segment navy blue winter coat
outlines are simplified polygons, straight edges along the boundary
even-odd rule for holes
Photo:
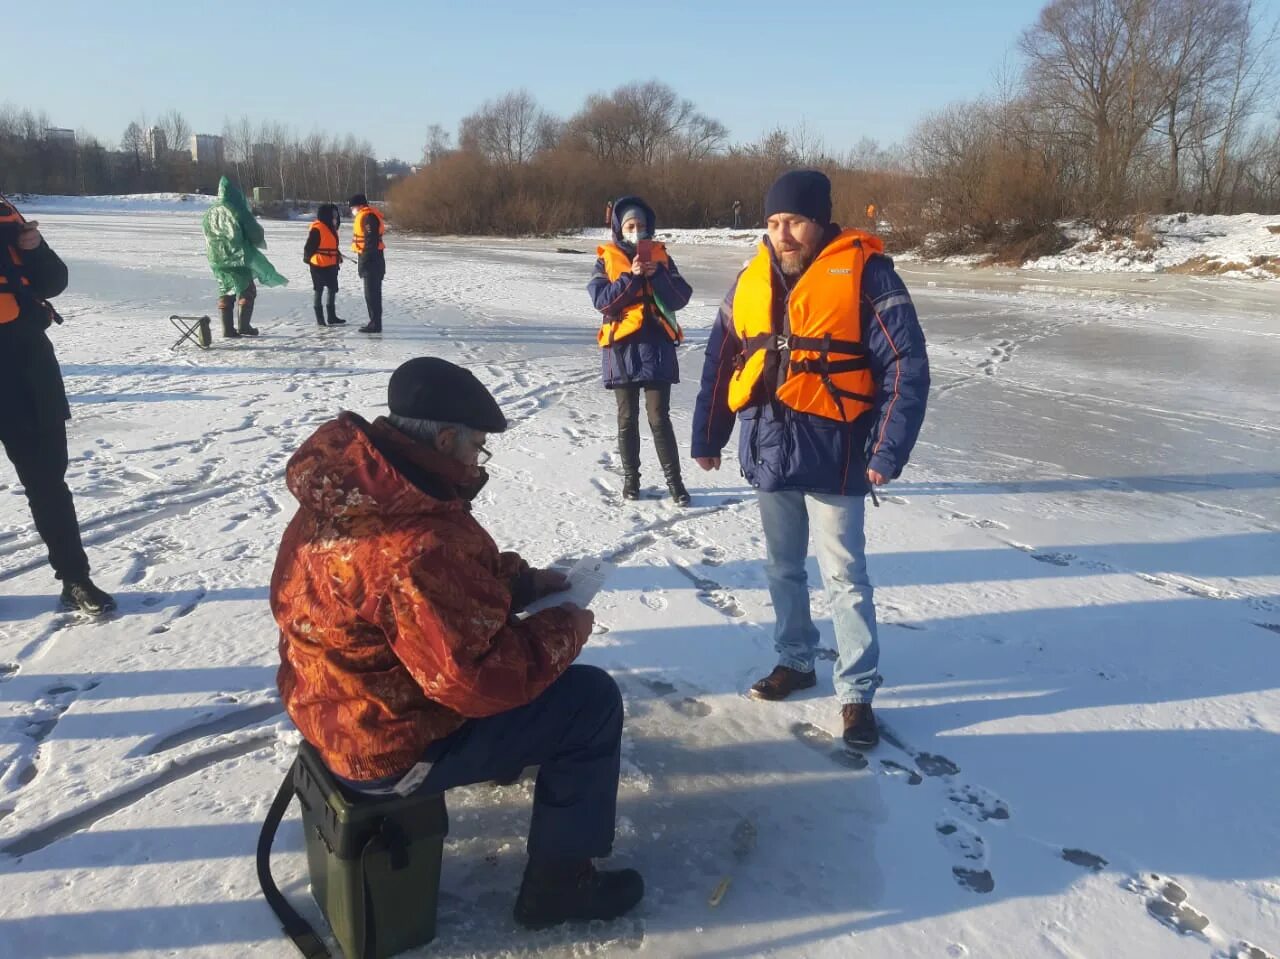
[[[907,463],[924,418],[930,378],[925,339],[911,297],[888,257],[876,254],[867,260],[862,279],[861,336],[868,350],[876,392],[875,406],[848,424],[793,410],[772,399],[742,409],[736,416],[743,426],[738,442],[741,471],[749,483],[763,491],[795,490],[860,496],[868,491],[867,468],[896,479]],[[718,457],[732,434],[734,417],[727,404],[728,386],[741,345],[731,316],[736,280],[721,308],[707,343],[700,389],[693,422],[692,457]],[[774,331],[781,331],[786,295],[774,297]],[[834,224],[828,231],[828,243],[841,232]],[[774,269],[777,282],[787,284],[779,268]]]
[[[587,286],[595,309],[606,315],[615,315],[637,302],[646,301],[645,318],[640,330],[601,350],[603,385],[607,388],[646,384],[673,384],[679,382],[679,371],[675,345],[659,325],[649,288],[671,312],[684,308],[692,295],[692,289],[680,274],[674,262],[659,266],[654,276],[647,279],[626,273],[613,282],[609,281],[603,258],[597,258],[592,278]],[[657,220],[653,211],[640,197],[622,197],[614,203],[612,218],[613,243],[631,257],[635,255],[635,248],[623,240],[619,212],[629,206],[640,206],[646,213],[648,235],[654,235]]]

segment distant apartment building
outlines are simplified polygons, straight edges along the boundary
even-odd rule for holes
[[[252,145],[251,154],[253,163],[258,169],[270,168],[278,164],[280,157],[280,151],[276,145],[268,143],[257,143]]]
[[[192,161],[199,165],[205,165],[220,166],[224,164],[224,145],[222,136],[201,134],[192,134],[190,142],[190,150]]]
[[[74,147],[76,143],[76,134],[74,130],[66,128],[59,128],[47,127],[44,131],[44,136],[45,140],[56,144]]]

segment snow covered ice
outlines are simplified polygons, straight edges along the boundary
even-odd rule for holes
[[[298,741],[275,696],[276,632],[265,598],[277,542],[293,509],[282,467],[305,436],[344,407],[377,416],[391,369],[410,356],[433,353],[470,367],[495,392],[513,425],[498,438],[478,513],[500,544],[543,566],[593,555],[616,565],[594,603],[598,628],[582,659],[609,669],[623,687],[628,714],[615,862],[642,870],[649,893],[633,917],[530,935],[509,915],[521,871],[532,781],[451,791],[439,929],[427,956],[621,956],[1256,957],[1280,952],[1280,396],[1280,289],[1273,283],[1170,276],[971,271],[913,263],[903,267],[929,338],[936,383],[914,462],[869,514],[870,561],[882,625],[885,743],[862,758],[843,752],[826,661],[816,689],[785,703],[756,703],[743,692],[774,664],[761,532],[752,494],[731,466],[710,475],[687,463],[692,508],[672,507],[645,441],[646,500],[621,501],[612,399],[600,387],[588,279],[591,241],[436,241],[389,235],[384,336],[316,329],[301,251],[307,224],[266,222],[270,255],[292,286],[260,293],[255,319],[263,337],[172,351],[167,315],[211,313],[215,296],[198,224],[202,206],[175,199],[164,207],[34,205],[46,235],[72,269],[54,338],[72,400],[70,478],[96,580],[120,599],[120,615],[98,624],[55,611],[57,590],[11,469],[0,480],[0,957],[293,956],[257,886],[252,855],[259,827]],[[684,447],[706,330],[747,248],[675,243],[672,252],[695,288],[672,409]],[[315,923],[296,805],[275,844],[274,871],[283,891]],[[337,307],[347,320],[364,321],[355,273],[346,269]],[[834,647],[815,564],[810,563],[824,647]]]

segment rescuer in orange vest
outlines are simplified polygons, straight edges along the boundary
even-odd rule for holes
[[[768,561],[766,572],[776,617],[775,642],[779,665],[751,688],[756,699],[779,700],[816,684],[815,665],[819,635],[811,617],[806,566],[810,531],[826,587],[838,653],[832,679],[841,709],[844,743],[853,750],[872,748],[880,738],[870,702],[881,682],[876,617],[864,546],[865,495],[901,475],[923,422],[930,380],[925,340],[910,295],[874,234],[832,224],[831,181],[817,170],[784,173],[765,197],[766,235],[730,291],[709,336],[693,427],[692,455],[703,469],[717,469],[736,420],[741,424],[737,450],[743,475],[757,490]]]
[[[639,397],[644,391],[646,411],[656,450],[672,500],[681,507],[692,502],[682,480],[678,448],[670,418],[671,385],[680,382],[676,348],[684,339],[675,312],[685,306],[693,292],[662,244],[653,240],[656,223],[654,211],[639,197],[630,196],[615,200],[612,217],[613,239],[599,247],[594,271],[587,288],[602,321],[596,337],[602,353],[602,379],[605,387],[614,391],[617,404],[619,453],[623,475],[622,497],[631,501],[640,497]]]
[[[369,322],[358,329],[363,333],[382,333],[382,286],[386,270],[384,237],[385,231],[385,220],[382,213],[370,205],[364,194],[356,194],[350,198],[349,203],[353,219],[353,237],[351,250],[358,254],[358,276],[362,278]]]
[[[340,252],[338,234],[340,215],[336,205],[327,203],[319,206],[304,247],[303,258],[310,268],[314,293],[314,309],[317,323],[320,327],[345,325],[346,321],[337,316],[335,303],[340,265],[344,258]],[[322,305],[322,294],[327,291],[327,311]]]

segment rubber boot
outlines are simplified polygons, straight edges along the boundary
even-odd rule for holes
[[[254,337],[258,336],[260,331],[251,325],[251,320],[254,309],[255,300],[245,300],[241,302],[239,315],[238,328],[238,333],[242,336]]]
[[[326,327],[325,315],[323,309],[320,305],[316,305],[314,309],[317,325],[321,327]]]
[[[224,338],[237,338],[239,334],[236,329],[234,321],[235,315],[235,298],[231,296],[219,297],[219,309]]]
[[[327,305],[327,321],[328,325],[333,326],[346,325],[346,320],[338,317],[336,314],[336,307],[334,301],[329,301]]]

